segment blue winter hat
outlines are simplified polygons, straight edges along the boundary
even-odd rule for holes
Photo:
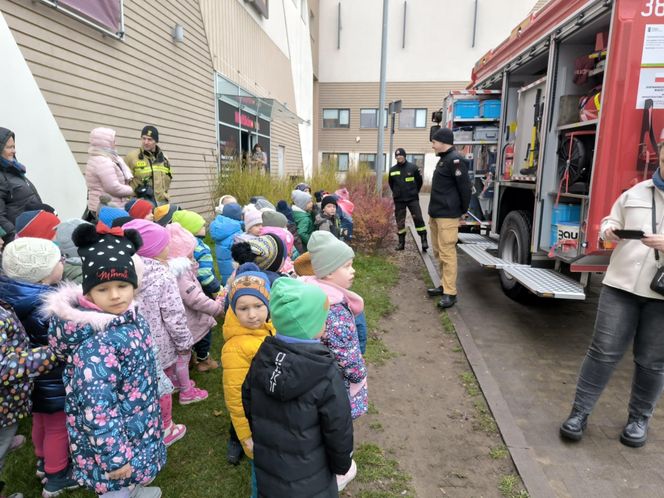
[[[110,227],[113,225],[113,221],[118,218],[125,217],[130,217],[129,213],[124,209],[108,206],[103,206],[100,210],[98,216],[99,221],[103,222],[106,226]]]
[[[242,217],[242,207],[237,203],[229,203],[224,206],[222,211],[222,215],[229,218],[239,221],[241,221]]]
[[[286,217],[289,222],[294,222],[293,213],[292,215],[292,210],[288,204],[285,200],[279,200],[276,206],[276,211],[282,214]]]
[[[257,298],[263,302],[269,308],[270,290],[270,284],[267,275],[261,271],[259,267],[253,263],[244,263],[237,269],[235,278],[231,284],[228,296],[231,309],[235,312],[237,300],[242,296],[249,295]]]

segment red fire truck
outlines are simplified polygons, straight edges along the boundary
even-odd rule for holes
[[[469,213],[490,232],[488,237],[476,233],[460,234],[460,248],[484,267],[498,269],[503,291],[516,300],[530,293],[543,297],[583,300],[590,273],[605,271],[611,248],[598,239],[600,223],[622,191],[650,177],[657,166],[656,146],[664,118],[664,38],[664,0],[552,0],[517,26],[506,40],[483,56],[475,65],[469,90],[448,95],[444,107],[446,125],[454,128],[459,146],[470,157],[477,191],[475,207]],[[495,126],[495,138],[487,127]]]

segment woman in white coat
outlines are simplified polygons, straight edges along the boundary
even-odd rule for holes
[[[628,348],[632,345],[635,365],[627,422],[620,436],[620,442],[631,447],[640,447],[646,443],[648,423],[664,386],[664,295],[655,292],[649,287],[659,265],[664,263],[664,144],[660,144],[658,169],[650,180],[639,183],[622,194],[613,205],[610,215],[603,219],[599,235],[606,241],[617,242],[604,279],[599,302],[593,338],[580,370],[572,412],[560,428],[561,437],[576,441],[580,440],[586,427],[588,417],[618,363]],[[638,239],[621,239],[619,230],[641,230],[647,235]],[[658,251],[659,261],[655,260]],[[653,228],[653,210],[655,219]]]

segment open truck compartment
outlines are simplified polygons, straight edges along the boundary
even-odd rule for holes
[[[621,192],[650,177],[657,166],[655,145],[646,139],[649,116],[655,136],[659,137],[662,121],[659,109],[664,107],[664,9],[655,8],[654,3],[641,0],[553,0],[514,29],[510,37],[479,60],[474,69],[468,97],[449,96],[447,100],[475,100],[475,104],[462,104],[460,109],[482,118],[480,107],[494,95],[500,97],[499,117],[491,124],[498,128],[497,141],[485,144],[460,141],[493,205],[485,208],[487,199],[477,195],[482,215],[486,216],[493,239],[461,241],[460,249],[486,267],[498,269],[503,290],[516,300],[529,293],[547,297],[584,299],[583,288],[590,272],[604,271],[612,248],[599,240],[599,225]],[[493,146],[496,160],[487,168],[474,157]],[[578,281],[559,272],[577,272]],[[453,119],[452,125],[466,124]]]

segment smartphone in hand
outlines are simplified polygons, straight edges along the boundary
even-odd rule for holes
[[[617,229],[612,232],[621,239],[625,239],[638,240],[644,238],[646,234],[641,230],[635,230]]]

